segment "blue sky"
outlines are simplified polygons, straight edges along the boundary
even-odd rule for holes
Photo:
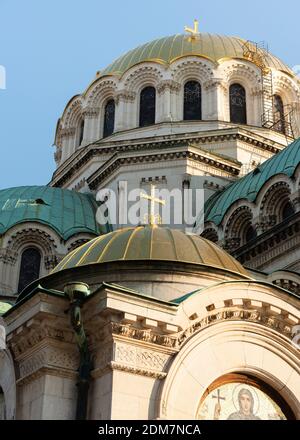
[[[300,64],[299,38],[298,34],[300,7],[299,0],[287,0],[279,7],[277,2],[253,0],[249,1],[156,0],[146,1],[139,0],[113,1],[91,0],[0,0],[0,64],[6,68],[6,90],[0,90],[0,137],[1,159],[0,188],[15,186],[48,183],[55,168],[53,156],[54,150],[53,143],[56,123],[70,97],[85,89],[97,72],[123,53],[143,43],[159,37],[183,32],[184,25],[191,25],[194,18],[198,18],[200,31],[239,36],[256,41],[267,41],[271,51],[292,67]]]

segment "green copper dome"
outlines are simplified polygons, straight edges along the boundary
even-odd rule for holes
[[[183,233],[182,231],[154,225],[155,226],[142,226],[120,229],[93,239],[87,243],[77,248],[66,256],[62,260],[52,272],[53,274],[62,270],[99,263],[106,263],[116,261],[164,261],[181,262],[209,266],[241,274],[247,276],[247,272],[239,262],[222,249],[210,241],[196,235],[191,235]]]
[[[92,196],[88,194],[84,194],[64,189],[45,186],[23,186],[0,190],[0,237],[9,229],[17,224],[31,221],[45,224],[53,229],[65,240],[77,233],[85,232],[99,235],[99,229],[95,217],[97,205]]]
[[[99,72],[99,76],[110,75],[122,75],[129,69],[139,63],[148,61],[152,61],[168,65],[179,58],[190,55],[202,57],[212,60],[213,62],[217,62],[223,59],[245,59],[244,54],[243,46],[246,40],[240,38],[206,33],[200,33],[197,38],[192,39],[187,35],[179,34],[158,39],[142,45],[128,52],[124,55],[120,57],[106,68]],[[292,74],[290,68],[276,57],[266,52],[265,51],[266,66]]]
[[[273,175],[284,174],[290,177],[293,175],[300,162],[300,139],[298,139],[281,151],[266,161],[250,173],[228,186],[222,191],[213,195],[208,200],[205,207],[205,221],[207,222],[211,221],[218,225],[220,224],[225,214],[232,204],[238,200],[243,199],[254,202],[260,190],[263,186]]]

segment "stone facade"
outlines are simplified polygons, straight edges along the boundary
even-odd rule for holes
[[[142,295],[134,295],[115,286],[105,285],[88,298],[83,307],[83,320],[93,361],[92,377],[89,392],[88,418],[101,420],[108,419],[195,419],[202,394],[213,381],[224,376],[229,372],[247,373],[266,382],[280,394],[296,418],[300,418],[299,407],[299,350],[293,341],[295,326],[299,325],[300,316],[296,301],[283,290],[257,281],[237,281],[212,285],[206,292],[192,295],[180,303],[169,303]],[[1,383],[11,418],[26,419],[75,419],[76,381],[79,360],[78,352],[67,314],[68,300],[53,293],[37,290],[33,297],[10,313],[5,320],[8,334],[7,342],[16,366],[17,398],[8,394],[5,384],[11,373],[2,367],[5,360],[1,357]]]

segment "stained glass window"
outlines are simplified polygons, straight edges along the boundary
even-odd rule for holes
[[[232,84],[230,87],[230,122],[236,123],[247,124],[246,98],[246,92],[243,86],[239,84]]]
[[[201,120],[202,116],[202,112],[201,107],[202,106],[201,99],[201,85],[196,81],[190,81],[185,84],[184,89],[184,120]]]
[[[104,116],[104,120],[103,137],[105,137],[109,136],[114,132],[115,116],[115,104],[114,100],[109,100],[106,105],[105,107]]]
[[[155,117],[156,95],[156,91],[154,87],[148,87],[144,88],[141,92],[140,97],[140,105],[139,126],[142,127],[151,125],[155,123]]]
[[[274,95],[274,118],[275,126],[274,128],[278,131],[282,133],[285,133],[285,122],[284,107],[282,99],[279,95]]]
[[[41,255],[39,251],[35,248],[28,248],[22,253],[19,279],[18,292],[20,292],[28,285],[32,282],[39,278],[40,271]]]

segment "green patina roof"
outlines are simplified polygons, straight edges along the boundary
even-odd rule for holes
[[[0,190],[0,237],[9,229],[17,224],[30,221],[37,222],[47,225],[56,231],[65,240],[77,233],[85,232],[99,235],[99,228],[97,224],[95,216],[97,205],[92,195],[79,193],[74,191],[46,186],[23,186]]]
[[[220,224],[225,214],[232,204],[241,199],[245,199],[254,202],[260,190],[263,186],[273,175],[284,174],[290,177],[294,174],[295,170],[300,162],[300,138],[266,161],[257,168],[247,175],[226,187],[225,189],[209,198],[205,205],[205,222],[211,221],[218,225]]]
[[[120,57],[106,68],[100,72],[100,76],[109,75],[121,75],[136,64],[147,61],[152,61],[169,64],[181,57],[191,55],[201,56],[209,59],[215,62],[225,58],[245,58],[243,52],[243,46],[246,40],[240,38],[206,33],[200,33],[198,38],[192,40],[187,34],[179,34],[158,39],[142,45],[128,52]],[[276,57],[266,52],[266,62],[269,67],[287,72],[293,74],[289,67]]]

